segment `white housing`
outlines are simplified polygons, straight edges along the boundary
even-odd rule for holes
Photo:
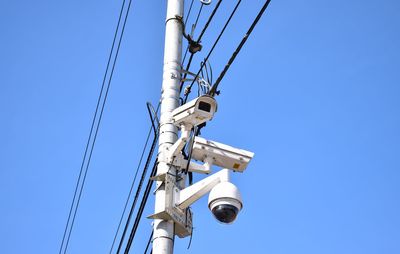
[[[212,119],[214,115],[217,110],[217,105],[216,100],[212,97],[207,95],[203,95],[175,109],[172,113],[172,117],[175,125],[179,127],[182,125],[192,126],[196,126]]]
[[[223,223],[227,223],[228,224],[233,223],[243,206],[241,195],[238,188],[230,182],[221,182],[214,187],[210,192],[208,202],[208,206],[210,210],[216,218],[218,220]]]
[[[209,195],[208,204],[210,209],[211,209],[218,204],[231,204],[231,201],[240,211],[243,205],[242,200],[242,198],[239,189],[233,184],[231,182],[225,181],[226,182],[221,182],[214,187],[211,191]]]
[[[216,165],[221,167],[230,169],[234,171],[243,172],[254,155],[254,153],[244,150],[236,148],[223,144],[213,141],[207,140],[203,138],[199,137],[195,137],[192,153],[192,158],[196,160],[205,162],[210,160],[212,157],[212,164]]]

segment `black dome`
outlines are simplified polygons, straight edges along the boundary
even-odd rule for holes
[[[236,218],[239,211],[238,208],[232,205],[228,204],[222,204],[215,206],[212,210],[212,212],[217,220],[223,223],[232,223]]]

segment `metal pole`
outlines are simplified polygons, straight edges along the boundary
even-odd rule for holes
[[[171,113],[175,108],[179,106],[181,70],[182,40],[183,30],[182,20],[184,5],[184,0],[168,0],[167,9],[165,40],[163,76],[161,102],[159,147],[158,154],[159,158],[165,158],[164,154],[166,154],[170,146],[175,143],[178,137],[177,132],[177,128],[172,124]],[[159,219],[155,219],[153,229],[153,254],[172,254],[174,242],[174,222]],[[162,181],[157,181],[155,197],[155,211],[162,210],[165,205],[165,186]],[[172,174],[176,174],[176,169],[170,166],[162,160],[158,163],[157,174],[168,171]]]

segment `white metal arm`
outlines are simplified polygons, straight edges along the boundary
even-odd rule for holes
[[[214,187],[221,182],[229,181],[229,169],[222,169],[222,170],[196,183],[180,191],[178,200],[177,205],[179,208],[184,209],[186,208],[203,196],[209,192]]]

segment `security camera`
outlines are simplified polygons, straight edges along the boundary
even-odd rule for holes
[[[242,199],[239,190],[235,185],[230,182],[226,181],[227,182],[221,182],[214,187],[211,191],[209,195],[208,206],[211,211],[216,219],[220,222],[226,224],[230,224],[234,222],[239,212],[242,208]]]
[[[243,206],[241,195],[237,187],[230,182],[230,176],[229,178],[230,170],[228,169],[222,169],[222,170],[209,176],[194,184],[182,190],[176,192],[177,196],[174,199],[178,208],[184,210],[204,195],[209,192],[208,206],[216,219],[222,223],[229,224],[234,222]]]
[[[212,119],[214,115],[217,110],[217,104],[216,100],[212,97],[207,95],[203,95],[173,110],[172,115],[172,119],[175,125],[179,127],[183,125],[191,126],[191,127],[200,125],[201,124]]]
[[[195,137],[192,153],[192,158],[198,161],[202,161],[204,162],[209,161],[212,157],[212,164],[235,171],[242,172],[246,169],[248,164],[253,157],[254,153],[244,150],[236,148],[223,144],[213,141],[207,140],[203,138],[199,137]]]

